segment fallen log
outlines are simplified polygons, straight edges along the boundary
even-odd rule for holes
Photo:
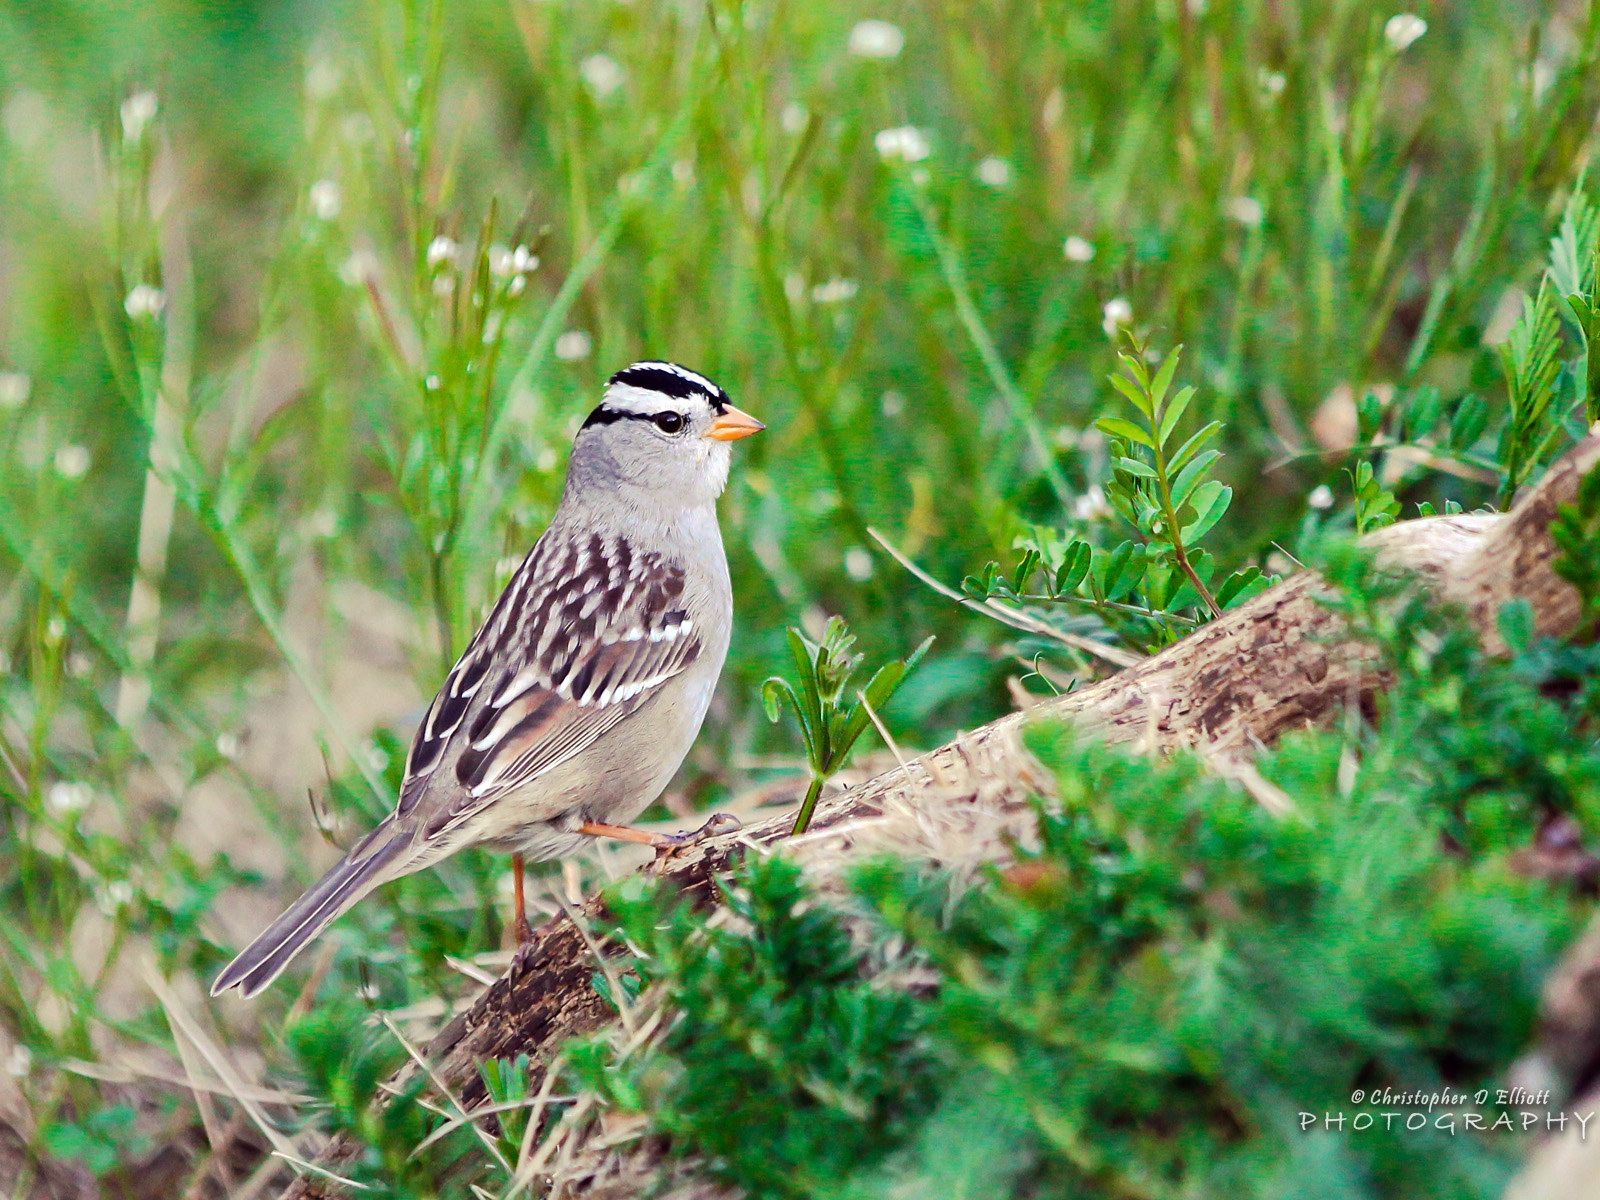
[[[956,869],[1000,860],[1029,835],[1030,796],[1049,784],[1034,772],[1018,735],[1027,721],[1039,717],[1066,719],[1108,741],[1128,743],[1148,752],[1193,748],[1242,778],[1265,804],[1275,803],[1268,787],[1249,778],[1248,753],[1293,729],[1315,724],[1378,689],[1382,682],[1369,649],[1350,638],[1342,617],[1324,602],[1329,587],[1315,572],[1303,571],[1206,625],[1176,645],[1101,682],[991,723],[820,803],[808,834],[788,843],[809,872],[827,874],[853,858],[890,849]],[[1402,522],[1367,536],[1381,565],[1409,572],[1428,593],[1465,611],[1489,653],[1504,653],[1496,616],[1510,599],[1527,601],[1540,634],[1572,634],[1581,612],[1578,594],[1552,569],[1557,552],[1548,531],[1559,506],[1573,501],[1582,478],[1600,462],[1600,426],[1554,465],[1508,514],[1457,515]],[[564,915],[544,924],[504,974],[425,1048],[434,1078],[471,1106],[483,1099],[479,1063],[528,1055],[536,1088],[566,1039],[602,1028],[614,1013],[592,986],[596,953],[586,932]],[[709,893],[713,877],[739,852],[783,841],[793,818],[785,815],[687,847],[667,862],[663,872],[680,887]],[[307,1174],[283,1194],[298,1200],[341,1194],[332,1180]],[[316,1165],[336,1174],[360,1149],[342,1136],[331,1143]],[[578,915],[580,922],[597,918],[600,905],[592,898]]]

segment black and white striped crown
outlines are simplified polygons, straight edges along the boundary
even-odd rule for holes
[[[608,386],[624,385],[661,394],[674,399],[687,399],[698,395],[706,398],[716,412],[720,413],[728,407],[730,401],[722,388],[701,374],[675,363],[664,361],[641,361],[633,364],[614,374],[608,381]]]

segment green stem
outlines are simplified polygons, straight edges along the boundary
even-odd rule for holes
[[[798,836],[804,833],[808,827],[825,781],[824,777],[814,773],[811,782],[796,819],[790,836]]]

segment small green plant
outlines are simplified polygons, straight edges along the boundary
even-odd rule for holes
[[[1099,549],[1085,537],[1066,537],[1051,528],[1034,527],[1016,540],[1023,554],[1009,577],[995,560],[962,581],[961,593],[989,614],[1006,620],[1005,611],[994,606],[1072,604],[1092,614],[1087,632],[1110,632],[1131,649],[1143,653],[1171,643],[1204,621],[1259,594],[1278,580],[1253,564],[1231,573],[1213,590],[1214,560],[1196,544],[1222,519],[1231,504],[1232,488],[1208,476],[1222,454],[1206,447],[1225,427],[1211,420],[1179,443],[1177,431],[1196,393],[1192,385],[1171,393],[1183,347],[1175,348],[1152,379],[1143,346],[1135,342],[1133,352],[1122,354],[1123,372],[1111,381],[1133,406],[1140,420],[1103,417],[1095,425],[1113,440],[1112,476],[1105,491],[1112,508],[1134,526],[1136,536]],[[1055,624],[1032,616],[1012,624],[1038,632]],[[1069,628],[1065,635],[1082,649],[1083,634]]]
[[[1174,347],[1153,377],[1148,368],[1146,347],[1132,338],[1132,350],[1119,353],[1121,373],[1110,377],[1112,384],[1138,412],[1139,422],[1117,417],[1099,417],[1095,426],[1113,439],[1117,449],[1107,495],[1118,511],[1138,529],[1157,558],[1168,558],[1187,579],[1212,616],[1219,616],[1225,607],[1209,585],[1209,570],[1202,574],[1203,560],[1197,560],[1194,545],[1225,515],[1232,500],[1232,488],[1208,476],[1222,452],[1205,447],[1224,429],[1222,421],[1209,421],[1174,448],[1176,431],[1197,390],[1191,384],[1171,392],[1183,347]]]
[[[1583,186],[1575,188],[1568,202],[1557,234],[1551,241],[1548,277],[1554,290],[1557,305],[1583,350],[1573,376],[1581,387],[1587,422],[1600,421],[1600,354],[1596,354],[1596,343],[1600,336],[1600,297],[1596,297],[1600,279],[1600,211],[1590,200]]]
[[[904,660],[895,659],[880,666],[851,702],[845,691],[866,656],[851,652],[856,640],[842,617],[831,616],[820,644],[812,642],[798,629],[788,629],[788,640],[798,673],[799,689],[781,676],[769,677],[762,686],[762,701],[770,721],[779,720],[782,701],[787,700],[800,724],[812,777],[792,832],[795,836],[805,832],[825,782],[845,765],[855,744],[872,719],[921,660],[934,639],[929,636]]]
[[[1371,463],[1363,460],[1357,463],[1351,474],[1354,486],[1355,518],[1357,532],[1362,534],[1392,524],[1400,515],[1401,507],[1394,494],[1383,487],[1376,477]]]
[[[840,915],[815,900],[796,865],[780,855],[752,855],[732,871],[721,888],[733,921],[707,923],[703,912],[657,881],[631,876],[608,890],[607,901],[628,944],[644,952],[637,969],[646,982],[661,988],[675,1016],[667,1033],[640,1052],[622,1055],[603,1037],[570,1043],[564,1053],[577,1081],[616,1109],[647,1114],[655,1128],[670,1135],[670,1153],[699,1156],[710,1174],[754,1197],[810,1197],[830,1194],[852,1172],[868,1169],[914,1133],[938,1070],[920,1036],[929,1011],[926,1002],[901,987],[886,987],[863,971],[860,951]]]
[[[1502,474],[1499,502],[1502,508],[1509,506],[1514,494],[1542,458],[1548,447],[1548,420],[1560,369],[1561,327],[1547,278],[1534,298],[1524,300],[1522,313],[1500,350],[1509,393],[1510,415],[1502,433],[1499,456]]]

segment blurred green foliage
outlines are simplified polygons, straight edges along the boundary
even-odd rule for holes
[[[770,428],[741,449],[723,511],[740,624],[711,720],[676,788],[706,808],[800,758],[791,730],[762,720],[759,683],[785,658],[787,625],[818,635],[842,613],[876,661],[940,640],[882,715],[899,741],[918,748],[1006,710],[1008,675],[1032,689],[1071,686],[1105,665],[1172,639],[1205,615],[1182,563],[1150,560],[1138,505],[1118,515],[1115,458],[1095,418],[1128,415],[1109,380],[1128,333],[1155,358],[1186,347],[1173,389],[1196,389],[1167,435],[1182,443],[1219,421],[1202,564],[1242,596],[1291,564],[1272,550],[1420,511],[1503,502],[1595,415],[1595,210],[1572,182],[1592,151],[1600,25],[1591,6],[1466,0],[1413,19],[1369,3],[845,3],[474,0],[310,4],[288,0],[0,1],[0,739],[0,1019],[34,1149],[104,1166],[69,1131],[104,1130],[135,1159],[172,1114],[152,1100],[122,1121],[123,1094],[71,1066],[136,1051],[171,1056],[176,1035],[138,977],[147,956],[165,976],[208,978],[251,922],[312,877],[319,848],[302,792],[323,794],[336,837],[389,805],[414,717],[556,501],[569,437],[607,375],[636,356],[665,355],[708,372]],[[448,963],[499,936],[498,862],[468,854],[383,891],[337,929],[327,991],[353,991],[365,963],[380,1007],[449,1003],[461,987]],[[972,579],[1024,614],[1012,626],[980,621],[882,555],[869,527],[938,580]],[[287,984],[259,1007],[271,1029],[294,993]],[[253,1017],[227,1010],[227,1033],[257,1041]]]

